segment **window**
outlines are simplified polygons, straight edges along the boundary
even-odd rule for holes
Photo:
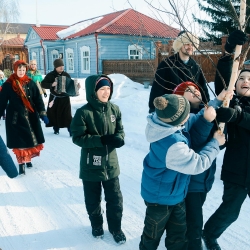
[[[81,72],[84,73],[90,73],[90,48],[86,46],[84,46],[80,48],[81,56]]]
[[[16,54],[14,55],[15,61],[18,61],[20,58],[19,54]]]
[[[32,32],[31,37],[31,39],[36,39],[36,37],[37,37],[35,32]]]
[[[135,60],[142,59],[142,48],[140,46],[136,45],[129,45],[128,48],[128,56],[130,60]]]
[[[51,52],[52,56],[52,65],[54,61],[54,60],[59,58],[59,54],[58,50],[54,50]]]
[[[31,56],[31,60],[37,60],[37,56],[36,52],[32,52]]]
[[[41,50],[40,53],[40,69],[44,69],[44,59],[43,50]]]
[[[73,49],[68,48],[66,51],[66,58],[67,68],[67,72],[72,73],[74,72],[74,54]]]

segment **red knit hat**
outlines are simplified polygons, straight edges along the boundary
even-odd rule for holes
[[[183,96],[185,91],[188,87],[189,86],[193,86],[199,91],[200,91],[199,87],[195,84],[192,82],[186,81],[188,82],[183,82],[176,87],[173,91],[173,94],[175,94]]]

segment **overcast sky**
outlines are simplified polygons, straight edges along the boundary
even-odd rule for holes
[[[19,23],[36,23],[37,17],[40,24],[70,25],[71,25],[80,21],[128,8],[132,8],[144,14],[166,23],[179,29],[179,26],[165,13],[171,9],[168,0],[18,0],[19,4],[20,14]],[[177,5],[181,16],[184,16],[184,8],[189,14],[195,11],[196,0],[170,0]],[[149,2],[156,8],[162,10],[160,11],[152,8],[147,2]],[[38,7],[37,16],[36,13],[36,1]]]

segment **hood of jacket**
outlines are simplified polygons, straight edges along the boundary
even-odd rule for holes
[[[107,103],[100,102],[98,98],[95,90],[96,86],[96,82],[102,77],[109,79],[110,83],[111,83],[109,100],[111,99],[113,91],[113,83],[111,79],[108,76],[101,74],[97,75],[92,75],[87,78],[85,82],[86,100],[87,98],[88,103],[89,103],[94,107],[97,109],[99,109],[107,105]]]
[[[147,116],[147,121],[148,121],[145,132],[147,141],[151,143],[162,139],[170,135],[175,133],[176,131],[184,129],[184,126],[173,126],[163,122],[158,118],[155,112]]]

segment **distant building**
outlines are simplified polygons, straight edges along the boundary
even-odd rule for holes
[[[65,69],[72,77],[79,78],[84,78],[92,74],[102,73],[102,66],[103,60],[140,60],[155,59],[155,42],[160,41],[165,44],[170,40],[177,37],[179,30],[143,14],[132,9],[124,10],[85,20],[70,26],[60,26],[40,25],[39,27],[31,25],[24,43],[28,50],[29,60],[36,59],[38,63],[38,69],[45,74],[54,69],[53,62],[56,58],[62,57],[65,65]]]

